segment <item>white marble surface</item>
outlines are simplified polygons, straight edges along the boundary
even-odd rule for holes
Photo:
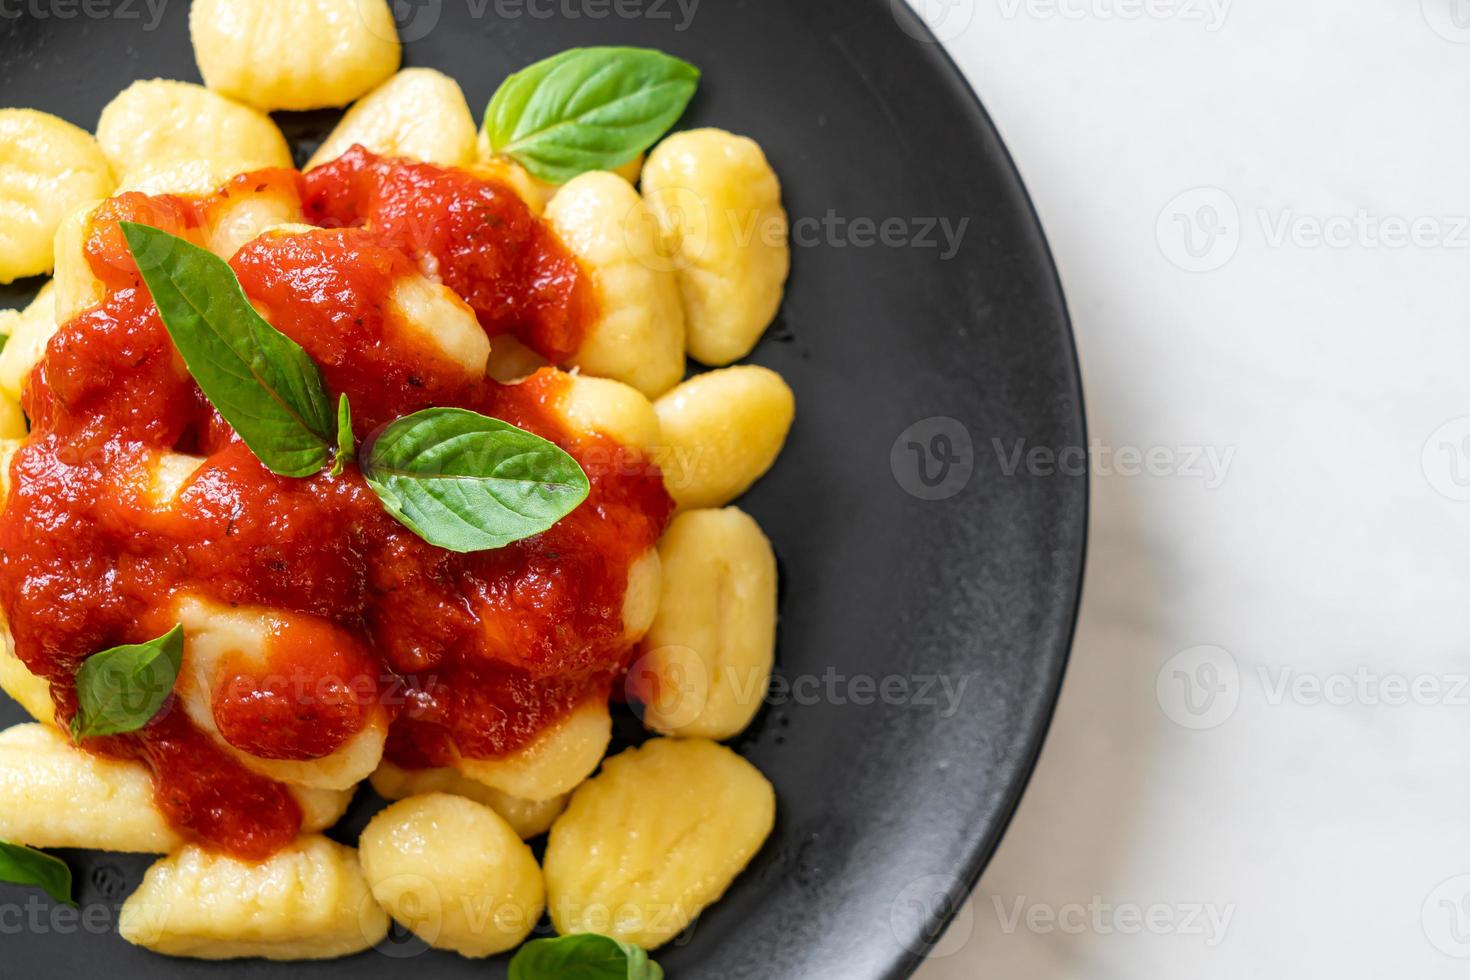
[[[1154,450],[1152,473],[1098,456],[1087,591],[1071,671],[1040,767],[998,856],[920,980],[1110,978],[1460,978],[1470,966],[1470,405],[1470,3],[1454,0],[913,0],[952,17],[940,28],[1012,150],[1049,234],[1076,322],[1093,437],[1104,450]],[[1186,250],[1182,232],[1192,223],[1196,256]]]

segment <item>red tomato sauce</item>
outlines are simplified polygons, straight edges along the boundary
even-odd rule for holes
[[[50,681],[60,723],[75,715],[74,672],[92,652],[157,636],[172,626],[177,597],[193,595],[236,607],[266,607],[286,624],[272,630],[265,663],[228,656],[210,687],[215,725],[230,745],[264,759],[316,759],[339,748],[374,718],[390,718],[387,757],[405,767],[445,766],[457,755],[490,759],[518,750],[585,697],[605,698],[630,656],[621,616],[628,569],[659,537],[673,509],[656,466],[630,447],[568,427],[559,408],[569,376],[549,368],[514,386],[471,373],[393,322],[390,289],[401,277],[429,273],[467,300],[488,335],[513,334],[542,353],[563,356],[578,345],[593,307],[588,277],[546,226],[507,187],[464,171],[378,158],[356,147],[339,160],[304,175],[281,169],[243,175],[205,198],[120,194],[95,215],[85,252],[107,295],[62,326],[27,383],[23,404],[33,427],[10,467],[10,490],[0,517],[0,601],[22,662]],[[548,531],[498,550],[462,555],[432,547],[388,515],[355,468],[298,480],[272,474],[247,450],[185,372],[117,227],[120,220],[140,221],[204,244],[221,215],[243,196],[265,190],[300,196],[310,220],[328,231],[256,237],[230,260],[246,293],[271,322],[317,360],[332,398],[349,396],[358,443],[400,415],[433,406],[460,406],[504,419],[558,443],[582,463],[592,486],[587,502]],[[88,751],[145,762],[154,774],[157,803],[184,838],[246,858],[263,859],[299,832],[301,811],[287,788],[247,768],[211,735],[194,726],[176,698],[136,734],[86,740]],[[165,502],[153,490],[158,460],[171,452],[202,457],[202,463]]]

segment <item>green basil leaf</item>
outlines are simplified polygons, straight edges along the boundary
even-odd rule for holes
[[[0,352],[2,352],[10,339],[9,335],[4,334],[0,334]]]
[[[335,460],[329,474],[335,477],[342,473],[347,463],[353,460],[355,453],[355,443],[352,426],[350,406],[346,393],[339,397],[337,423],[337,448]]]
[[[68,866],[55,856],[27,847],[0,840],[0,880],[7,883],[40,887],[56,901],[72,905],[76,904],[72,897],[72,874]]]
[[[367,482],[393,516],[431,544],[460,553],[492,549],[543,532],[580,505],[590,491],[587,476],[573,458],[551,442],[500,420],[458,408],[431,408],[398,419],[381,430],[359,456],[358,464]]]
[[[513,157],[540,180],[559,185],[587,171],[613,169],[631,160],[652,145],[680,118],[697,87],[701,72],[688,62],[652,49],[625,47],[575,48],[532,65],[504,80],[486,109],[485,125],[493,150]]]
[[[536,940],[522,946],[509,964],[509,980],[663,980],[663,970],[639,947],[623,943],[606,936],[591,934],[577,934],[569,936]]]
[[[156,228],[124,221],[120,226],[167,330],[199,387],[250,449],[273,473],[300,478],[318,472],[327,460],[334,431],[331,406],[318,367],[301,347],[273,327],[254,310],[229,265],[208,251]]]
[[[184,636],[182,626],[176,626],[162,636],[144,643],[120,646],[94,654],[84,661],[74,678],[79,707],[72,723],[74,739],[127,733],[140,729],[156,715],[171,694],[182,663]]]

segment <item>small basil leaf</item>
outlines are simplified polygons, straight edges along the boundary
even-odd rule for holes
[[[346,394],[341,394],[338,405],[337,428],[337,448],[335,461],[330,471],[331,476],[339,476],[355,455],[355,444],[352,425],[350,405]]]
[[[8,343],[10,338],[9,335],[0,334],[0,352],[3,352],[4,348]]]
[[[626,47],[575,48],[532,65],[506,79],[487,106],[485,125],[493,150],[513,157],[538,179],[559,185],[586,171],[615,169],[647,149],[678,120],[696,90],[700,71],[687,62],[655,50]]]
[[[203,393],[267,468],[283,476],[304,477],[319,471],[326,462],[334,430],[331,407],[318,367],[301,347],[273,327],[253,309],[230,265],[208,251],[156,228],[124,221],[120,226],[169,334]]]
[[[73,736],[79,741],[83,738],[127,733],[140,729],[156,715],[171,693],[182,663],[184,635],[180,625],[162,636],[144,643],[120,646],[94,654],[84,661],[74,678],[79,707],[72,723]]]
[[[68,866],[58,858],[34,849],[0,840],[0,880],[7,883],[40,887],[56,901],[72,905],[76,904],[72,897],[72,874]]]
[[[572,457],[545,439],[497,419],[458,408],[431,408],[400,418],[383,429],[359,455],[358,464],[367,482],[393,516],[429,543],[458,553],[492,549],[543,532],[580,505],[590,491],[587,476]]]
[[[532,941],[522,946],[509,965],[509,980],[663,980],[663,970],[639,947],[623,943],[606,936],[591,934],[573,935]]]

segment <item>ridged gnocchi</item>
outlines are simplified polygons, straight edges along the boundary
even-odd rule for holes
[[[271,167],[291,167],[293,158],[282,134],[268,115],[201,86],[172,80],[158,79],[134,82],[103,109],[96,136],[123,189],[136,189],[151,193],[204,193],[242,172]]]
[[[704,739],[656,739],[606,760],[601,773],[576,790],[565,814],[553,825],[544,858],[549,912],[559,934],[596,932],[652,950],[675,938],[704,908],[718,899],[764,844],[775,822],[775,797],[769,782],[751,765],[729,749]]]
[[[335,159],[357,143],[380,155],[401,157],[448,166],[468,166],[476,158],[476,127],[459,83],[440,72],[425,68],[403,69],[352,106],[309,161],[307,169]]]
[[[190,10],[190,28],[196,60],[207,87],[263,110],[303,110],[345,105],[381,83],[397,71],[402,56],[389,0],[193,0]]]
[[[18,403],[31,372],[44,355],[46,345],[57,330],[56,306],[57,286],[54,279],[45,284],[32,302],[9,322],[10,329],[8,342],[0,353],[0,391],[8,402]]]
[[[580,175],[561,188],[546,208],[545,218],[591,276],[597,292],[598,315],[587,327],[586,337],[570,363],[591,374],[623,381],[653,399],[675,385],[683,377],[685,333],[683,307],[675,274],[645,261],[658,248],[662,238],[656,220],[629,183],[613,173],[597,172]]]
[[[447,793],[465,797],[492,809],[506,821],[523,840],[544,834],[565,808],[568,796],[563,795],[542,801],[533,801],[515,797],[463,776],[449,767],[417,770],[403,769],[385,760],[373,774],[371,780],[374,790],[385,799],[394,801],[431,793]]]
[[[720,508],[743,493],[770,468],[781,451],[794,417],[795,405],[792,390],[779,374],[763,367],[745,365],[713,371],[693,377],[654,402],[664,446],[658,458],[668,491],[681,508]]]
[[[261,863],[248,863],[190,846],[152,865],[138,890],[122,905],[118,931],[127,942],[167,955],[216,960],[257,957],[273,960],[327,959],[350,955],[370,948],[387,936],[388,917],[373,899],[354,850],[319,836],[306,836]]]
[[[605,700],[590,699],[543,732],[529,745],[517,752],[497,759],[457,759],[454,766],[462,775],[512,796],[531,801],[548,801],[569,793],[595,771],[611,739],[611,717]]]
[[[709,366],[724,366],[748,354],[775,317],[782,298],[790,264],[787,216],[780,200],[780,183],[757,143],[718,129],[701,129],[672,135],[651,152],[642,175],[642,192],[667,237],[684,302],[690,356]]]
[[[776,624],[777,568],[770,544],[753,518],[733,508],[689,511],[677,515],[658,546],[664,571],[661,601],[638,660],[628,674],[630,691],[643,704],[645,725],[659,733],[725,739],[745,730],[763,702],[773,663]]]
[[[0,284],[52,271],[53,263],[53,242],[58,226],[66,214],[83,203],[108,196],[116,184],[107,159],[91,134],[59,118],[32,109],[0,109]]]
[[[395,803],[377,814],[362,833],[359,850],[362,867],[375,899],[397,920],[434,948],[452,950],[466,957],[481,958],[514,948],[527,938],[544,910],[545,891],[540,866],[512,827],[493,810],[462,796],[436,792]]]

